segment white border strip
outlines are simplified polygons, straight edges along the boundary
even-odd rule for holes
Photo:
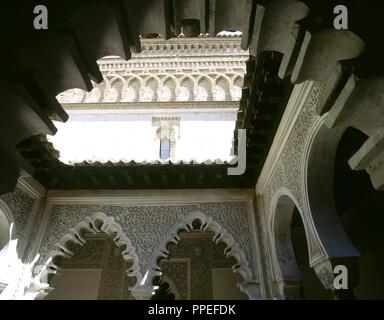
[[[299,116],[307,102],[308,98],[313,90],[315,82],[311,81],[307,81],[301,84],[295,85],[275,136],[271,147],[256,185],[256,193],[258,194],[263,192],[267,186],[269,182],[286,144]]]
[[[240,190],[232,189],[227,190],[219,189],[183,189],[181,190],[93,190],[49,191],[47,195],[47,201],[50,205],[57,204],[81,204],[88,205],[92,204],[103,205],[169,205],[183,205],[216,202],[249,201],[255,198],[255,194],[253,189],[244,189]]]

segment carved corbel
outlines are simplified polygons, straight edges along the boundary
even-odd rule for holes
[[[314,34],[311,39],[302,60],[298,60],[293,73],[292,80],[293,83],[301,83],[308,80],[323,82],[327,81],[337,65],[340,61],[353,59],[359,56],[363,51],[365,46],[362,40],[356,35],[350,31],[344,30],[327,29]]]
[[[383,111],[384,107],[384,78],[361,80],[359,83],[352,74],[340,94],[334,105],[329,112],[326,121],[326,125],[330,128],[338,126],[346,128],[351,127],[355,128],[365,133],[369,138],[354,155],[349,161],[350,167],[354,170],[366,170],[370,176],[373,186],[378,190],[384,190],[384,115]]]

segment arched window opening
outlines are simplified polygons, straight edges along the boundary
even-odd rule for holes
[[[226,249],[226,244],[222,242],[216,243],[212,241],[215,235],[212,231],[203,231],[199,230],[200,224],[197,220],[192,224],[193,228],[190,233],[183,231],[179,233],[180,241],[176,244],[171,242],[167,248],[170,253],[167,259],[161,259],[159,265],[162,272],[162,276],[154,281],[154,285],[160,286],[153,299],[159,299],[162,292],[162,298],[173,299],[177,290],[178,299],[185,300],[248,300],[247,295],[241,292],[237,286],[238,283],[242,282],[242,278],[240,274],[234,272],[232,268],[238,262],[232,257],[226,257],[224,253]],[[170,288],[170,279],[174,288]]]
[[[275,241],[277,258],[283,283],[283,291],[284,299],[290,300],[303,299],[333,299],[331,291],[326,290],[318,278],[314,270],[310,267],[307,240],[305,230],[300,213],[295,204],[290,197],[284,195],[279,198],[276,208],[274,227]]]
[[[69,259],[62,257],[55,257],[54,262],[60,269],[59,273],[48,277],[49,285],[55,289],[44,298],[47,300],[134,300],[133,296],[129,293],[129,288],[135,284],[136,280],[134,277],[128,277],[127,272],[132,266],[132,262],[124,260],[121,253],[125,248],[125,246],[117,247],[111,237],[103,232],[97,233],[85,232],[83,237],[87,242],[82,246],[73,243],[68,249],[73,252],[73,256]]]

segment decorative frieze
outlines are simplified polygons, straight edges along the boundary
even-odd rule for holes
[[[252,215],[246,201],[204,202],[202,198],[194,204],[172,204],[172,200],[167,204],[147,202],[141,205],[106,205],[104,200],[94,204],[67,204],[53,203],[46,212],[46,228],[39,251],[40,258],[35,269],[35,281],[41,282],[42,288],[47,281],[47,272],[59,270],[59,266],[55,265],[56,256],[71,256],[71,250],[65,245],[70,241],[83,243],[81,232],[83,228],[94,230],[101,230],[112,235],[117,229],[118,234],[112,237],[115,241],[128,243],[127,248],[123,252],[123,257],[134,262],[128,271],[128,275],[135,276],[137,280],[135,287],[131,291],[136,298],[140,298],[140,292],[150,292],[153,288],[152,281],[154,276],[158,275],[158,258],[164,255],[168,242],[175,241],[177,232],[182,226],[186,231],[191,230],[193,221],[197,220],[201,221],[203,230],[212,231],[216,242],[223,241],[226,245],[225,254],[238,260],[233,270],[243,275],[243,288],[256,285],[259,289],[257,297],[247,293],[250,298],[261,298],[258,268],[258,259],[255,255],[256,251],[252,233],[253,228],[249,224]]]
[[[4,202],[9,208],[13,218],[15,225],[15,238],[19,238],[25,231],[26,224],[31,213],[34,200],[28,195],[18,188],[13,192],[7,193],[1,196],[0,195],[0,200]]]
[[[98,64],[103,76],[104,80],[100,85],[94,84],[94,88],[90,93],[80,89],[72,89],[62,93],[57,97],[60,103],[90,103],[135,102],[198,101],[236,101],[240,99],[243,82],[243,77],[246,71],[245,62],[248,58],[248,53],[240,48],[240,38],[200,38],[196,40],[179,38],[170,40],[156,39],[142,40],[142,52],[133,55],[129,62],[115,56],[105,57],[99,60]]]

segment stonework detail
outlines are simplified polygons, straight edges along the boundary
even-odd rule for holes
[[[235,259],[229,259],[224,255],[225,249],[225,243],[217,244],[211,240],[215,235],[211,232],[197,233],[193,232],[191,233],[182,233],[180,242],[170,248],[170,260],[161,260],[160,266],[166,279],[171,279],[177,288],[181,300],[189,299],[196,300],[213,300],[213,290],[212,268],[232,268],[236,263]]]
[[[43,253],[40,263],[36,269],[37,277],[37,281],[43,284],[48,284],[50,274],[56,274],[60,268],[57,263],[57,260],[63,258],[71,258],[74,254],[72,248],[73,244],[83,246],[86,242],[85,233],[89,232],[95,234],[100,233],[104,233],[110,236],[118,247],[122,249],[120,253],[124,260],[133,264],[127,271],[127,276],[135,277],[137,282],[141,281],[143,277],[140,271],[139,260],[134,247],[124,231],[112,216],[108,216],[102,212],[96,212],[83,218],[73,226],[67,225],[60,219],[64,216],[59,216],[59,224],[63,229],[60,231],[55,229],[57,239],[50,238],[49,249]]]
[[[107,235],[100,233],[98,234],[90,234],[86,236],[87,241],[82,247],[78,246],[75,247],[73,257],[69,259],[61,258],[58,264],[62,269],[101,269],[102,271],[98,295],[98,300],[132,300],[133,298],[129,293],[128,286],[134,284],[134,279],[127,277],[126,271],[129,267],[126,261],[121,256],[121,251]],[[46,298],[50,299],[49,294]]]
[[[306,191],[304,182],[305,172],[305,168],[304,164],[307,156],[306,146],[311,128],[321,118],[316,112],[316,108],[320,100],[324,88],[324,84],[316,82],[304,106],[299,115],[279,158],[271,176],[267,184],[263,190],[257,190],[258,195],[262,195],[259,200],[259,213],[264,216],[261,221],[266,224],[266,233],[260,235],[267,239],[270,250],[274,250],[274,237],[273,224],[275,205],[280,196],[284,194],[290,196],[295,203],[302,215],[304,225],[313,232],[308,233],[309,237],[307,237],[310,260],[323,255],[316,234],[310,214],[307,210],[306,203]],[[276,279],[276,273],[279,267],[276,265],[272,268],[264,264],[264,270],[266,270],[268,279]],[[278,294],[271,292],[272,296]],[[274,264],[277,262],[273,261],[270,263]],[[274,289],[272,284],[272,292]]]
[[[235,228],[228,229],[224,228],[222,223],[218,222],[213,219],[217,216],[213,213],[210,215],[206,215],[200,211],[195,211],[187,216],[180,222],[167,231],[167,236],[162,239],[155,248],[154,253],[151,258],[150,266],[152,267],[149,274],[151,278],[156,275],[160,275],[160,268],[156,266],[158,257],[167,257],[169,253],[167,249],[167,246],[172,243],[178,243],[180,240],[179,232],[183,230],[189,232],[192,230],[192,223],[197,220],[201,223],[200,229],[203,231],[209,231],[213,233],[213,241],[217,242],[222,241],[226,247],[224,251],[227,257],[233,257],[237,262],[236,266],[233,266],[233,270],[242,275],[244,282],[248,282],[253,280],[253,274],[250,262],[252,258],[251,251],[245,253],[243,248],[249,248],[251,247],[244,242],[240,243],[231,234],[230,230]],[[228,222],[224,224],[228,227]],[[249,236],[247,241],[250,241]]]
[[[17,239],[22,235],[25,230],[26,225],[29,217],[31,213],[33,203],[33,199],[25,193],[19,189],[15,189],[15,191],[0,196],[0,200],[2,200],[9,208],[12,213],[15,225],[15,235]]]
[[[303,160],[305,143],[308,136],[308,132],[311,126],[314,122],[319,117],[315,110],[320,98],[323,87],[321,84],[316,84],[304,108],[300,114],[298,119],[286,145],[285,146],[268,186],[267,190],[264,194],[266,204],[272,204],[272,198],[281,187],[284,187],[291,191],[294,196],[301,205],[303,204],[302,176],[302,164]],[[292,159],[296,159],[298,161],[292,161]]]
[[[196,217],[204,216],[210,219],[208,224],[212,224],[215,231],[226,230],[232,236],[232,240],[224,233],[216,234],[225,242],[232,241],[231,246],[232,251],[227,254],[236,256],[242,265],[238,268],[247,274],[247,280],[259,277],[251,271],[250,266],[256,264],[256,258],[252,256],[252,244],[248,219],[246,203],[242,202],[230,202],[226,203],[214,203],[195,205],[155,206],[109,206],[87,205],[54,205],[51,210],[47,228],[40,251],[41,255],[40,264],[46,261],[52,251],[57,251],[57,244],[64,234],[95,212],[103,212],[105,216],[110,218],[120,225],[122,230],[131,243],[138,257],[138,262],[142,277],[148,270],[149,274],[146,281],[149,285],[157,265],[156,261],[164,245],[169,242],[169,237],[173,235],[172,230],[189,219],[193,213],[198,213]],[[213,219],[217,223],[212,223]],[[221,225],[221,229],[216,226]]]
[[[192,44],[184,39],[173,39],[169,40],[157,39],[142,39],[143,47],[141,53],[134,54],[131,60],[125,61],[117,57],[104,57],[97,62],[105,80],[100,84],[94,83],[94,88],[90,93],[80,89],[72,89],[64,92],[57,96],[60,103],[121,103],[144,102],[196,101],[238,101],[241,97],[243,81],[245,71],[245,62],[248,58],[248,53],[240,48],[241,38],[217,38],[213,39],[202,38]]]

